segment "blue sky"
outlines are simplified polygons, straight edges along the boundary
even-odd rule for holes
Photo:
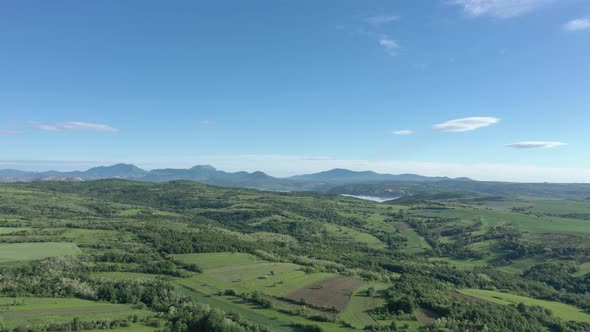
[[[261,170],[279,176],[324,170],[335,167],[431,175],[468,176],[478,179],[522,181],[590,181],[590,0],[493,0],[367,1],[353,0],[169,1],[132,0],[78,1],[2,1],[0,16],[0,168],[45,169],[79,169],[118,162],[134,163],[145,168],[184,167],[206,163],[228,170]]]

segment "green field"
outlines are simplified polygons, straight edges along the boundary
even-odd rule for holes
[[[48,257],[63,256],[76,255],[81,253],[80,249],[78,248],[76,244],[64,242],[49,242],[45,243],[41,242],[42,243],[4,243],[0,244],[0,263],[18,261],[23,261],[40,259]]]
[[[338,317],[352,324],[357,328],[363,328],[368,325],[376,324],[377,322],[373,319],[369,313],[373,309],[378,308],[384,305],[385,302],[379,293],[390,286],[387,284],[375,282],[371,282],[363,285],[356,289],[347,306]],[[375,294],[369,297],[366,293],[370,286],[375,289]]]
[[[247,265],[227,266],[216,268],[206,269],[205,273],[227,282],[246,282],[258,279],[264,280],[269,279],[283,275],[283,274],[301,269],[301,266],[290,263],[282,263],[267,262],[263,263],[256,263]]]
[[[333,236],[338,239],[344,241],[353,241],[365,244],[371,248],[378,249],[382,249],[386,248],[386,244],[374,236],[368,233],[362,232],[349,227],[336,225],[332,224],[326,224],[325,227],[329,235]]]
[[[0,319],[7,328],[14,328],[20,326],[31,326],[53,322],[62,322],[72,320],[73,318],[99,320],[103,319],[108,320],[122,319],[134,314],[140,317],[144,317],[153,315],[149,311],[134,309],[130,305],[124,304],[114,304],[97,302],[68,298],[26,298],[22,297],[14,298],[0,298],[0,307],[2,310],[0,313]]]
[[[258,306],[245,303],[238,298],[225,296],[210,296],[195,290],[189,287],[178,288],[182,292],[192,297],[198,302],[221,308],[227,312],[235,312],[252,321],[257,322],[277,331],[294,332],[299,330],[289,326],[293,323],[312,324],[322,327],[327,332],[350,332],[351,330],[347,328],[343,328],[340,324],[319,322],[312,321],[304,317],[286,314],[272,309],[265,309]]]
[[[549,216],[540,216],[528,215],[500,210],[491,210],[473,207],[453,207],[453,208],[442,210],[423,210],[419,211],[422,215],[439,216],[443,216],[449,218],[457,218],[461,220],[460,224],[472,224],[475,218],[480,218],[486,227],[501,226],[514,226],[523,231],[534,233],[555,233],[581,235],[586,235],[590,234],[589,222],[584,220],[572,219]]]
[[[29,230],[29,228],[11,227],[0,227],[0,235],[5,234],[9,234],[21,231],[28,230]]]
[[[401,230],[402,234],[406,236],[407,240],[407,245],[404,251],[409,254],[418,254],[422,253],[426,249],[430,249],[431,247],[424,238],[419,235],[411,228],[403,228]]]
[[[240,253],[207,253],[205,254],[185,254],[173,255],[174,258],[186,263],[195,264],[202,269],[207,269],[218,268],[228,266],[233,266],[248,265],[254,263],[258,263],[263,261],[252,255]]]
[[[530,306],[540,306],[551,310],[555,316],[568,321],[573,321],[590,322],[590,314],[578,308],[562,303],[535,299],[502,292],[484,290],[474,289],[461,289],[459,292],[466,295],[472,296],[496,303],[505,305],[508,304],[515,304],[523,303]]]
[[[590,214],[590,202],[581,200],[563,199],[550,199],[535,197],[518,197],[514,199],[498,202],[486,202],[483,206],[491,207],[501,209],[524,208],[524,212],[556,214]]]
[[[266,278],[257,278],[246,280],[241,280],[225,281],[220,278],[206,272],[202,274],[189,278],[178,280],[178,283],[185,285],[207,294],[215,294],[220,291],[230,288],[236,289],[239,292],[249,292],[257,290],[269,295],[276,296],[284,296],[306,285],[312,284],[336,276],[332,273],[306,273],[298,270],[294,271],[278,273],[274,276]],[[231,276],[224,279],[235,279],[231,275],[240,273],[240,268],[236,268],[235,272],[227,271]]]

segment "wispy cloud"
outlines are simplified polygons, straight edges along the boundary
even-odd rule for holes
[[[396,15],[378,15],[376,16],[366,17],[365,22],[366,22],[373,25],[378,25],[387,24],[398,21],[400,17]]]
[[[381,35],[379,38],[378,42],[381,47],[390,55],[395,57],[398,53],[397,52],[399,48],[399,44],[388,36],[386,35]]]
[[[13,130],[0,130],[0,136],[6,136],[15,135],[19,135],[24,133],[23,131]]]
[[[578,18],[580,19],[575,19],[571,20],[564,24],[563,28],[568,31],[577,31],[590,29],[590,18]]]
[[[452,120],[437,124],[433,126],[433,129],[437,131],[448,132],[464,132],[476,130],[476,129],[489,126],[498,123],[500,119],[493,117],[470,117],[468,118],[464,118]]]
[[[508,18],[518,16],[532,11],[556,0],[450,0],[445,2],[455,5],[461,6],[468,15],[476,17],[481,16],[491,16],[499,18]]]
[[[411,135],[415,132],[413,130],[405,129],[401,130],[398,130],[391,132],[395,135]]]
[[[197,122],[199,123],[197,124],[204,125],[213,125],[217,123],[215,121],[207,120],[201,120]]]
[[[522,149],[543,148],[552,148],[567,145],[567,143],[559,142],[552,142],[532,141],[528,141],[524,142],[518,142],[506,145],[506,147],[508,147],[518,149]]]
[[[119,130],[107,125],[95,123],[77,122],[78,121],[55,123],[44,123],[33,121],[29,122],[29,124],[38,129],[46,131],[79,131],[83,130],[96,131],[115,132]]]

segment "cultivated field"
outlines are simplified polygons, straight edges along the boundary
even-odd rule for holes
[[[351,277],[335,277],[303,287],[288,294],[287,297],[294,300],[301,300],[307,303],[326,308],[335,308],[338,310],[343,310],[347,305],[356,289],[362,285],[363,285],[364,281],[360,279]]]

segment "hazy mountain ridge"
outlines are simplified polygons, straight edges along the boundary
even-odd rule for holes
[[[56,180],[70,178],[79,178],[83,180],[91,180],[113,178],[127,179],[154,182],[164,182],[176,180],[189,180],[211,184],[218,184],[223,185],[231,182],[254,185],[267,186],[277,186],[276,190],[289,185],[299,187],[305,184],[314,183],[318,185],[325,183],[345,183],[368,182],[399,181],[431,181],[452,180],[447,177],[429,177],[412,174],[395,175],[391,174],[381,174],[371,171],[355,171],[344,169],[334,169],[322,172],[282,178],[273,177],[261,171],[257,171],[250,173],[243,171],[231,173],[219,170],[210,165],[198,165],[188,169],[176,169],[172,168],[156,169],[150,171],[144,170],[134,165],[121,163],[116,165],[95,167],[84,171],[61,172],[57,171],[37,172],[29,172],[10,169],[0,170],[0,180],[5,182],[42,180],[51,178]]]
[[[586,199],[590,199],[590,184],[517,183],[503,182],[476,181],[468,178],[431,177],[412,174],[382,174],[371,171],[354,171],[346,169],[334,169],[317,173],[293,176],[286,178],[278,178],[259,171],[250,173],[245,171],[233,172],[221,171],[210,165],[199,165],[186,169],[165,168],[148,171],[131,164],[115,164],[117,165],[96,167],[83,171],[61,172],[57,171],[37,172],[30,172],[11,169],[0,170],[0,182],[53,181],[75,182],[88,180],[111,179],[123,179],[148,182],[166,182],[178,180],[188,180],[210,185],[228,187],[240,187],[276,191],[312,191],[328,193],[391,198],[448,193],[466,192],[496,195],[515,195]]]
[[[382,174],[371,171],[354,171],[346,169],[341,169],[337,168],[331,170],[310,174],[294,176],[287,178],[293,180],[318,181],[327,182],[341,182],[345,183],[356,182],[372,182],[395,181],[433,181],[452,180],[450,177],[431,177],[414,174],[402,174],[398,175],[388,174]]]

